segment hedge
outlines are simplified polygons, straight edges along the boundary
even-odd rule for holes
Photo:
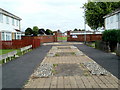
[[[112,52],[115,51],[118,41],[120,44],[120,30],[113,29],[111,30],[105,30],[103,33],[102,37],[102,41],[108,42],[111,50]]]

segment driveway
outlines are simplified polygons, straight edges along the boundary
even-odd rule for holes
[[[38,48],[33,50],[34,51],[29,52],[22,56],[8,63],[7,63],[2,66],[2,76],[3,76],[2,78],[3,80],[2,79],[3,83],[2,81],[3,88],[22,88],[24,84],[25,84],[29,77],[37,67],[42,61],[46,55],[46,54],[51,48],[51,46],[42,46]]]

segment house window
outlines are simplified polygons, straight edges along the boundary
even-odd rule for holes
[[[12,18],[12,25],[14,25],[14,18]]]
[[[18,33],[17,39],[20,39],[20,37]]]
[[[2,40],[5,41],[5,34],[6,33],[2,32]]]
[[[3,20],[3,14],[0,14],[0,21],[2,24]]]
[[[16,24],[18,27],[18,20],[16,20]]]
[[[6,32],[6,39],[7,41],[12,40],[11,33],[12,32]]]
[[[21,33],[17,33],[17,39],[21,39]]]
[[[106,23],[109,24],[109,18],[106,18]]]
[[[117,23],[118,21],[119,17],[118,19],[119,14],[116,14],[116,19]]]
[[[15,38],[13,39],[16,39],[16,33],[14,33],[15,37],[14,35]]]
[[[10,17],[6,16],[6,23],[9,24],[9,18]]]
[[[118,15],[118,19],[120,22],[120,12]]]
[[[110,17],[110,22],[113,23],[113,16]]]

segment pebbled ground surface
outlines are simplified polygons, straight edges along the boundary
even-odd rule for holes
[[[103,51],[95,49],[91,47],[85,46],[87,45],[80,44],[78,45],[73,45],[75,46],[84,53],[91,58],[100,65],[110,72],[118,78],[120,79],[120,68],[119,70],[120,66],[120,57],[117,56],[109,53],[107,53]]]

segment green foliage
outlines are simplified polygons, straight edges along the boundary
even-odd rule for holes
[[[42,27],[40,30],[39,28],[39,33],[40,35],[44,35],[45,33],[45,31]]]
[[[49,29],[48,29],[45,31],[46,35],[53,35],[53,32]]]
[[[28,27],[25,31],[25,35],[32,35],[33,34],[33,30],[32,29]]]
[[[74,31],[78,31],[79,30],[75,28]]]
[[[85,15],[87,24],[93,29],[98,29],[96,28],[104,26],[104,21],[103,17],[109,13],[110,13],[114,10],[118,8],[120,8],[120,1],[118,2],[113,2],[115,3],[111,2],[89,2],[85,4],[84,3],[85,10],[86,8]]]
[[[108,42],[110,47],[111,51],[115,51],[115,49],[117,45],[118,42],[120,42],[120,30],[117,30],[113,29],[111,30],[106,30],[103,32],[102,39],[103,41]]]
[[[57,64],[53,64],[53,67],[57,67],[59,65]]]
[[[119,31],[114,29],[112,30],[106,30],[103,32],[103,36],[102,37],[103,41],[111,43],[112,42],[113,42],[117,43],[118,41],[118,36],[119,38],[118,32]]]
[[[117,32],[117,37],[118,35],[117,39],[120,44],[120,28]]]
[[[41,28],[40,30],[37,26],[34,26],[33,29],[32,29],[28,27],[25,31],[25,35],[29,35],[38,36],[38,34],[43,35],[44,34],[49,35],[53,35],[53,34],[52,30],[48,29],[47,28],[45,32],[45,29]]]
[[[34,26],[33,29],[33,35],[36,36],[37,36],[39,32],[39,28],[36,26]]]

